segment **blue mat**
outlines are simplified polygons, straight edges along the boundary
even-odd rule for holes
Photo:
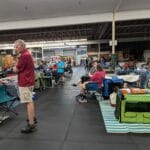
[[[150,133],[150,124],[142,124],[126,123],[121,123],[115,118],[114,113],[114,108],[110,106],[109,101],[99,101],[99,103],[101,110],[105,126],[107,133]]]

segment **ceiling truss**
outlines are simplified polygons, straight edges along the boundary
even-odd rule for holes
[[[78,25],[62,26],[58,27],[40,28],[31,29],[17,30],[10,30],[0,31],[0,43],[12,43],[17,39],[24,39],[24,40],[29,42],[38,41],[47,41],[68,40],[80,39],[95,40],[100,40],[102,41],[108,39],[106,40],[111,40],[112,36],[112,26],[111,22],[105,22],[107,23],[102,23],[84,24]],[[146,20],[143,20],[125,21],[116,22],[116,40],[123,39],[125,40],[122,41],[126,41],[125,39],[129,39],[131,38],[136,40],[141,39],[148,39],[149,36],[150,38],[150,19]]]

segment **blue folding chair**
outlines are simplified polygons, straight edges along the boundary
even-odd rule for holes
[[[95,99],[99,101],[100,100],[102,100],[101,92],[101,88],[100,88],[98,83],[96,82],[88,82],[86,85],[87,94],[93,95],[93,96],[97,98]]]
[[[13,105],[14,103],[17,99],[18,98],[14,96],[10,96],[7,92],[6,87],[6,85],[2,84],[0,86],[0,111],[4,113],[5,114],[7,112],[11,112],[15,114],[16,116],[18,114],[14,109]]]

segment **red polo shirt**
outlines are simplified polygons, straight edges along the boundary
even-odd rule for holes
[[[20,87],[24,87],[33,86],[35,83],[34,69],[34,65],[32,57],[30,52],[26,49],[19,54],[21,54],[18,61],[16,68],[18,69],[18,84]]]

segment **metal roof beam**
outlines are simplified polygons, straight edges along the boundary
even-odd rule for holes
[[[106,31],[109,25],[109,23],[108,23],[104,24],[104,26],[102,28],[101,33],[100,31],[98,39],[101,39],[104,34]]]

